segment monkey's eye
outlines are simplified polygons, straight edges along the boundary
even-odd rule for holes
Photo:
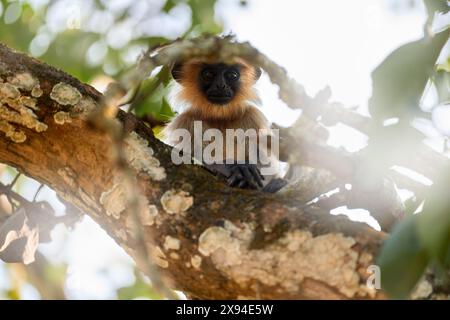
[[[202,78],[207,81],[212,81],[214,79],[215,75],[215,74],[212,70],[208,69],[204,69],[201,74]]]
[[[225,74],[226,79],[233,82],[233,81],[237,81],[238,80],[240,75],[239,74],[238,72],[234,71],[227,71]]]

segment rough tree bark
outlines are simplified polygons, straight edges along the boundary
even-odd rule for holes
[[[381,290],[369,289],[366,285],[368,266],[373,265],[385,235],[361,223],[352,222],[343,217],[333,216],[318,208],[308,207],[294,194],[271,194],[228,188],[222,181],[200,167],[193,165],[174,165],[170,158],[171,149],[154,137],[150,128],[130,114],[119,112],[118,119],[130,132],[125,140],[124,151],[128,163],[133,169],[142,194],[139,199],[140,214],[145,232],[146,246],[170,287],[183,291],[195,298],[214,299],[257,298],[266,299],[375,299],[386,298]],[[87,115],[97,107],[102,95],[93,88],[62,72],[0,44],[0,155],[0,162],[13,166],[26,175],[51,187],[63,198],[93,218],[142,267],[144,259],[136,249],[132,216],[126,206],[126,194],[129,190],[113,160],[110,137],[88,125]]]

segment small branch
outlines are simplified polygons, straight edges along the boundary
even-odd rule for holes
[[[23,197],[19,194],[11,190],[15,182],[14,180],[11,184],[7,185],[0,183],[0,194],[4,194],[5,195],[9,198],[14,200],[18,202],[22,205],[31,204],[32,202]],[[16,181],[18,176],[18,174],[15,179]]]
[[[33,200],[31,201],[35,202],[37,198],[37,197],[42,189],[43,189],[44,185],[42,184],[40,184],[40,185],[35,193],[33,197]]]

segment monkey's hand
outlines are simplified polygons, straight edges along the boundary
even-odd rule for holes
[[[263,188],[263,184],[262,180],[264,180],[264,176],[262,176],[258,167],[254,164],[231,164],[230,167],[231,174],[228,178],[227,183],[233,187],[255,189]]]
[[[218,172],[226,177],[228,185],[234,187],[252,189],[261,189],[263,185],[264,176],[262,176],[258,167],[254,164],[214,164],[212,165],[206,165],[206,167],[214,172]]]

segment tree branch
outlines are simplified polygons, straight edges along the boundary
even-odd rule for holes
[[[192,297],[211,299],[259,298],[264,299],[294,298],[313,299],[385,298],[384,292],[366,287],[367,267],[373,263],[385,238],[385,233],[375,231],[364,224],[349,221],[312,206],[307,206],[293,194],[275,195],[229,188],[201,167],[193,165],[174,165],[170,158],[171,148],[156,139],[149,127],[132,115],[119,111],[117,117],[120,124],[131,120],[135,128],[124,140],[125,159],[134,171],[136,181],[142,192],[140,199],[140,212],[145,234],[146,247],[162,271],[164,278],[171,287],[185,292]],[[143,255],[136,250],[132,215],[126,205],[127,188],[111,154],[112,137],[88,126],[87,118],[91,111],[96,109],[103,96],[95,90],[62,72],[0,44],[0,131],[0,162],[16,167],[19,171],[53,188],[61,197],[92,217],[136,262],[145,273]]]

